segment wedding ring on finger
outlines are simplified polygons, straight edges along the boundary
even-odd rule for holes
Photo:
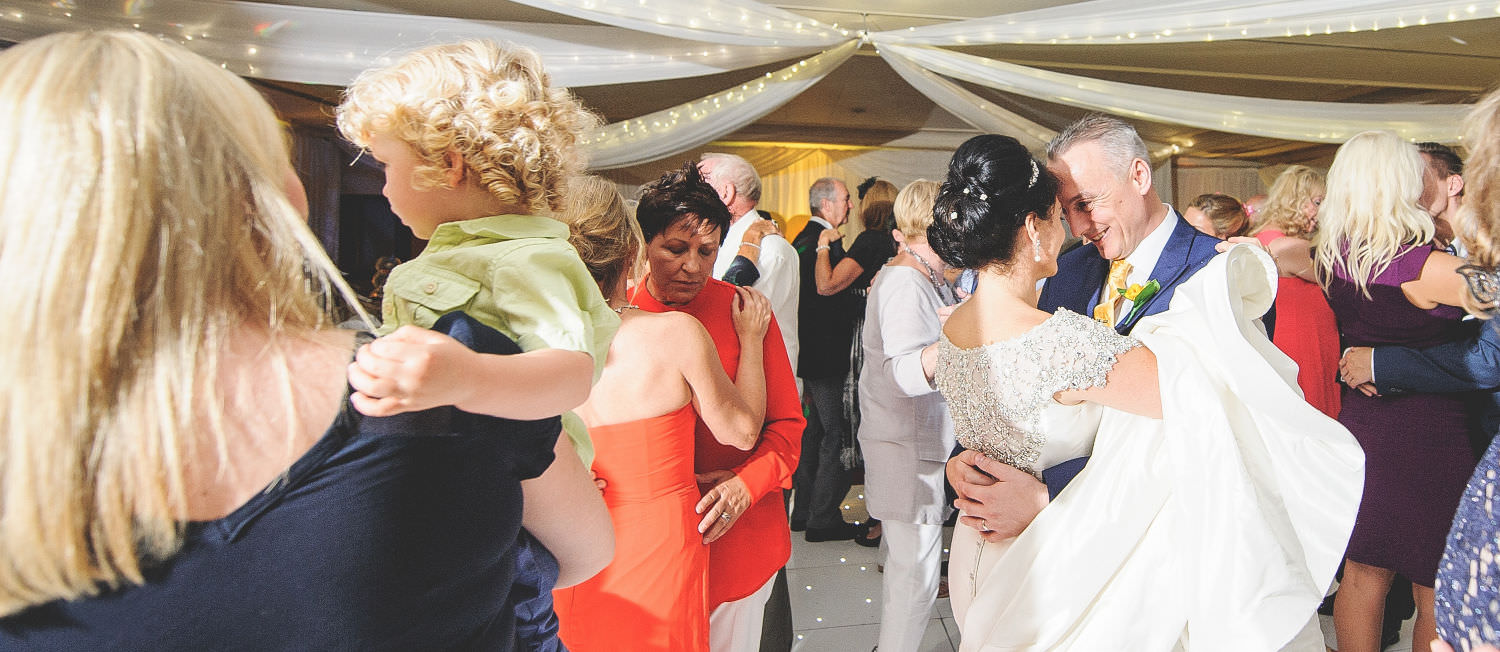
[[[988,532],[993,531],[989,527],[987,522],[984,518],[979,519],[980,523],[980,528],[981,532]]]
[[[720,518],[726,521],[732,520],[733,516],[727,512],[722,512]]]

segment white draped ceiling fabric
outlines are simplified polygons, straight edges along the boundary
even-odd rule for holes
[[[1243,134],[1313,142],[1338,142],[1363,129],[1389,129],[1411,139],[1456,142],[1458,120],[1467,105],[1362,104],[1279,100],[1179,91],[1062,74],[939,49],[943,46],[1013,43],[1048,44],[1161,43],[1293,36],[1371,30],[1491,17],[1500,7],[1464,3],[1375,0],[1168,0],[1145,7],[1135,0],[1097,0],[903,30],[851,36],[848,29],[822,23],[751,0],[516,0],[526,5],[599,23],[595,25],[512,23],[228,0],[154,0],[150,2],[91,3],[17,0],[0,3],[0,39],[19,41],[60,30],[113,27],[145,30],[176,41],[238,73],[265,78],[321,84],[347,84],[360,70],[384,63],[404,51],[433,43],[476,37],[515,42],[540,51],[555,82],[569,87],[707,76],[806,56],[790,67],[751,79],[688,103],[607,126],[588,140],[597,170],[649,162],[717,140],[767,114],[828,74],[868,39],[902,77],[937,104],[979,129],[1009,134],[1034,148],[1051,136],[1050,130],[997,107],[946,78],[954,78],[1001,91],[1136,118]]]
[[[600,170],[626,166],[654,160],[703,145],[742,128],[777,108],[823,78],[847,59],[858,47],[858,41],[849,41],[829,51],[733,88],[631,120],[611,124],[581,141],[591,152],[591,168]]]
[[[1388,129],[1409,140],[1455,142],[1459,139],[1459,122],[1469,106],[1465,105],[1363,104],[1283,100],[1222,95],[1134,85],[1052,72],[936,48],[885,44],[881,49],[887,60],[904,59],[932,72],[1004,91],[1080,107],[1157,122],[1187,125],[1227,132],[1298,141],[1340,143],[1360,132],[1373,129]]]
[[[881,34],[886,42],[918,45],[945,46],[1010,43],[1061,44],[1161,43],[1279,37],[1374,30],[1487,17],[1478,4],[1397,0],[1352,1],[1348,0],[1170,0],[1159,3],[1143,3],[1136,0],[1095,0],[1003,15],[959,21]]]
[[[228,0],[162,0],[102,3],[88,8],[69,8],[67,3],[30,0],[0,2],[0,38],[19,41],[53,32],[82,29],[131,28],[165,36],[241,75],[316,84],[347,85],[362,70],[386,64],[401,53],[427,45],[477,38],[521,44],[542,54],[554,84],[575,87],[663,80],[722,73],[767,64],[818,52],[819,46],[717,46],[607,26],[482,21],[414,15],[319,8]]]

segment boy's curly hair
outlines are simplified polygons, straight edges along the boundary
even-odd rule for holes
[[[504,46],[483,39],[433,46],[408,53],[391,66],[365,71],[348,87],[336,112],[339,130],[350,141],[366,149],[375,133],[389,136],[411,145],[421,160],[411,184],[417,188],[441,187],[446,152],[457,151],[478,182],[501,201],[533,214],[551,214],[563,210],[562,190],[567,180],[585,167],[585,158],[576,146],[580,135],[600,124],[566,88],[553,87],[538,55],[527,48]]]

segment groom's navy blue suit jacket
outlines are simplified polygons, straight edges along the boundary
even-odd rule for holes
[[[1178,215],[1177,222],[1149,278],[1158,282],[1161,289],[1147,300],[1140,310],[1115,326],[1118,332],[1127,335],[1140,318],[1162,312],[1168,308],[1176,288],[1204,266],[1216,253],[1217,238],[1198,231]],[[1098,302],[1108,275],[1110,261],[1102,257],[1093,245],[1082,245],[1058,258],[1058,273],[1046,281],[1039,298],[1038,309],[1050,313],[1063,308],[1089,317]],[[1088,459],[1083,457],[1061,463],[1043,471],[1043,478],[1053,499],[1081,471]],[[1271,327],[1272,318],[1269,312],[1265,318],[1267,329]]]

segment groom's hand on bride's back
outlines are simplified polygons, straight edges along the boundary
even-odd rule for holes
[[[999,541],[1014,537],[1024,530],[1048,502],[1047,486],[1029,474],[970,450],[965,450],[947,462],[946,474],[958,497],[953,504],[965,514],[959,518],[960,524],[976,529],[986,541]]]

